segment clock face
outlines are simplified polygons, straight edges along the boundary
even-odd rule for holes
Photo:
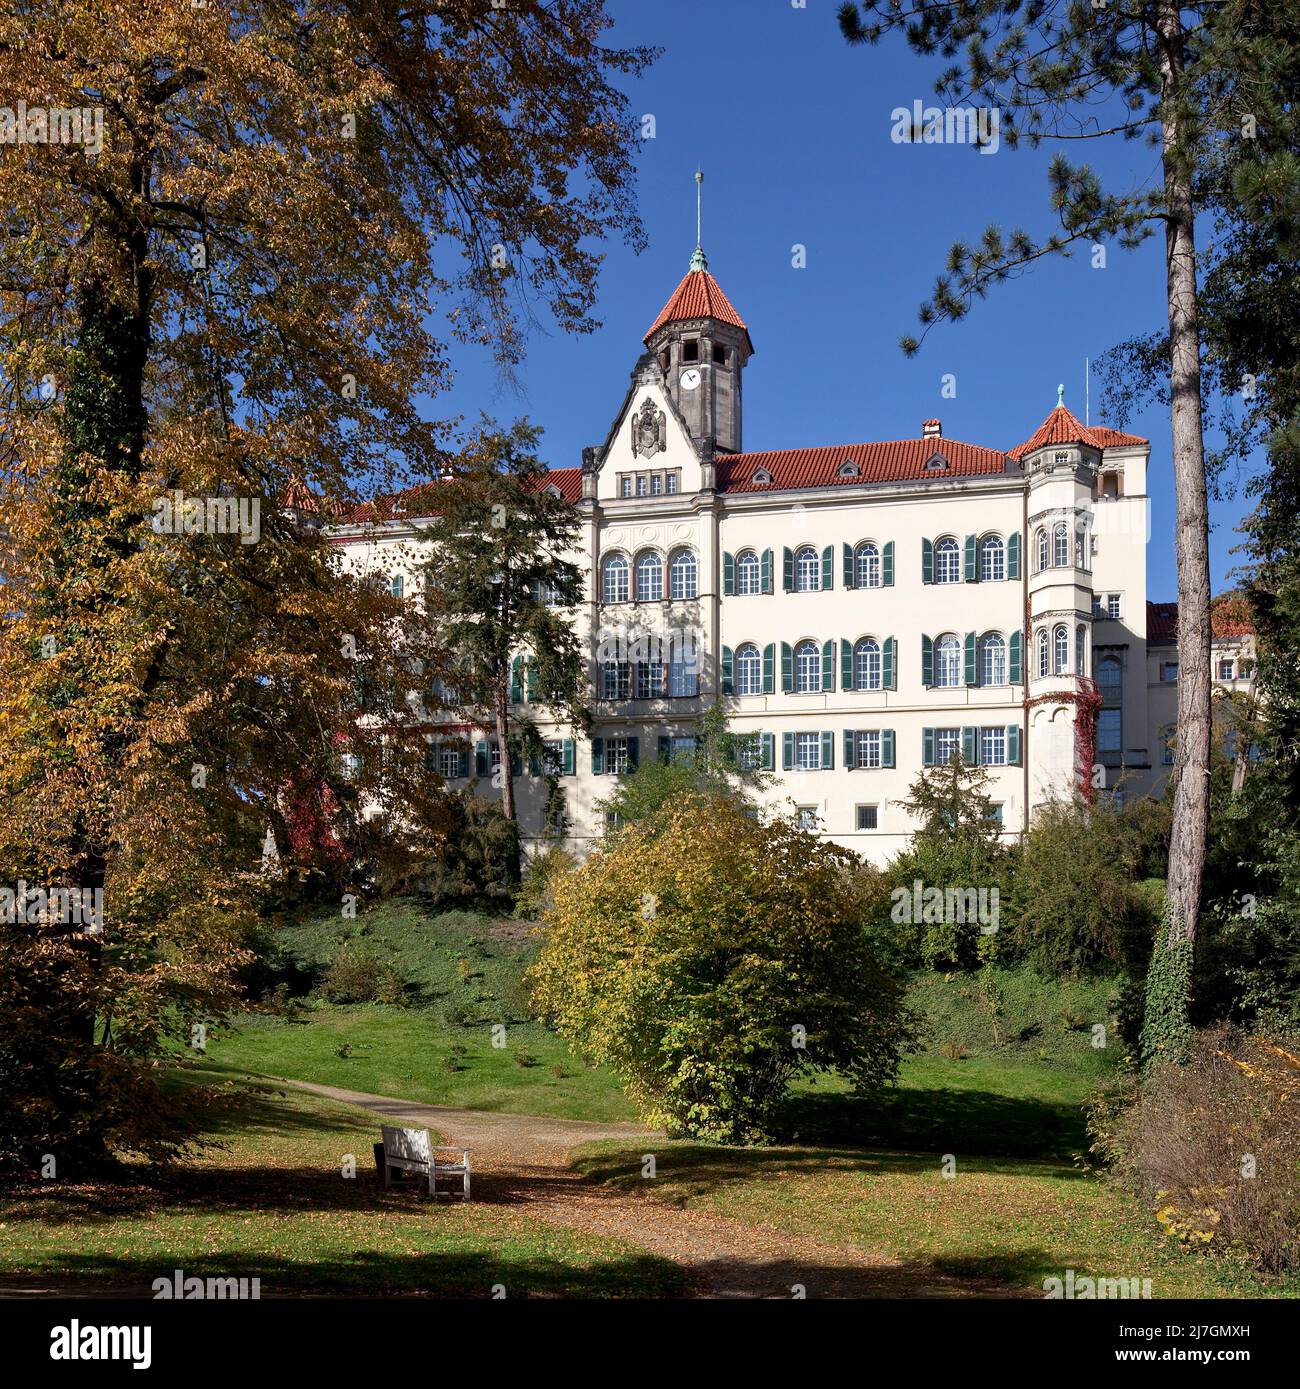
[[[699,386],[702,378],[698,368],[692,367],[683,371],[680,377],[680,386],[686,390],[694,390]]]

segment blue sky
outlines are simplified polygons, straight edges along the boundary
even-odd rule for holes
[[[897,339],[916,330],[916,308],[929,293],[953,239],[975,240],[991,220],[1044,235],[1052,226],[1046,174],[1051,148],[979,154],[970,147],[893,143],[891,110],[933,100],[933,68],[894,37],[877,47],[849,48],[840,37],[831,0],[660,0],[653,4],[609,0],[616,42],[655,44],[665,51],[646,77],[629,88],[634,111],[655,116],[655,138],[640,142],[638,198],[650,245],[640,256],[613,242],[602,274],[596,334],[573,338],[546,324],[512,383],[502,379],[486,355],[461,350],[451,407],[472,418],[481,410],[505,420],[523,414],[545,428],[543,452],[550,466],[577,466],[583,445],[601,442],[621,401],[646,329],[686,270],[695,235],[694,169],[705,170],[703,240],[710,268],[748,325],[756,350],[746,372],[744,442],[747,450],[915,437],[927,417],[939,416],[946,437],[1007,449],[1027,438],[1055,403],[1062,382],[1067,405],[1084,417],[1084,362],[1130,336],[1163,326],[1163,237],[1153,237],[1136,253],[1108,246],[1106,268],[1094,269],[1087,254],[1041,264],[1020,279],[995,288],[960,324],[938,326],[913,360],[902,356]],[[1150,598],[1176,597],[1168,413],[1151,409],[1127,425],[1152,440]],[[1139,143],[1096,142],[1086,150],[1117,190],[1141,185],[1158,173],[1158,153]],[[1247,500],[1229,478],[1230,495],[1212,507],[1211,563],[1215,592],[1227,586]],[[941,397],[942,377],[956,376],[956,398]],[[1099,424],[1099,384],[1094,372],[1091,421]],[[794,245],[806,246],[806,268],[792,268]]]

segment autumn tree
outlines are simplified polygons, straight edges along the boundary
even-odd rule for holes
[[[488,342],[506,364],[520,356],[532,318],[545,308],[568,330],[590,329],[601,238],[612,232],[640,241],[628,170],[633,129],[615,79],[638,72],[649,55],[605,46],[600,0],[517,0],[506,10],[466,0],[400,6],[138,4],[101,12],[57,2],[0,11],[0,86],[29,107],[23,141],[7,145],[0,166],[0,493],[6,602],[0,634],[0,881],[102,894],[102,929],[91,937],[40,900],[0,925],[0,1059],[6,1066],[3,1160],[12,1165],[49,1151],[77,1163],[118,1142],[161,1153],[178,1130],[166,1122],[147,1062],[221,1015],[246,926],[274,875],[314,845],[332,853],[338,825],[380,813],[400,834],[432,791],[409,720],[392,718],[421,663],[440,658],[393,594],[335,570],[318,522],[349,512],[359,497],[434,477],[461,443],[429,408],[448,384],[455,342]],[[377,693],[376,718],[357,721],[357,687]]]
[[[901,1053],[912,1044],[915,1022],[904,1005],[901,984],[884,969],[863,924],[855,856],[784,820],[761,822],[734,799],[686,796],[627,829],[575,870],[553,879],[554,904],[543,914],[543,947],[532,973],[539,1008],[576,1050],[613,1068],[647,1123],[706,1139],[731,1143],[760,1141],[774,1132],[788,1087],[797,1076],[835,1071],[867,1091],[895,1078]]]
[[[572,558],[579,547],[579,519],[570,502],[550,484],[535,451],[540,431],[520,422],[508,431],[486,429],[432,491],[430,503],[438,514],[420,534],[424,547],[425,604],[436,638],[456,666],[460,699],[475,719],[495,729],[500,756],[502,807],[507,820],[516,820],[511,751],[540,757],[542,746],[531,710],[540,707],[584,732],[588,726],[586,661],[573,620],[584,595],[584,572]]]
[[[874,0],[848,1],[838,11],[842,32],[851,43],[874,42],[900,30],[917,53],[947,60],[934,87],[951,108],[977,103],[1000,113],[999,138],[1008,145],[1142,139],[1159,150],[1158,175],[1123,193],[1108,190],[1093,168],[1058,153],[1049,168],[1050,205],[1060,224],[1044,237],[991,225],[976,246],[954,243],[932,297],[919,312],[926,333],[939,322],[959,319],[993,287],[1042,260],[1111,239],[1130,249],[1163,228],[1168,329],[1163,350],[1169,384],[1175,492],[1180,664],[1174,819],[1170,850],[1167,915],[1152,973],[1151,1028],[1176,1052],[1185,1042],[1192,959],[1200,910],[1209,811],[1208,772],[1211,731],[1208,497],[1202,426],[1201,351],[1195,242],[1195,173],[1212,119],[1216,41],[1229,32],[1224,5],[1157,0],[1087,3],[1077,0]],[[916,352],[919,342],[907,337],[904,350]]]

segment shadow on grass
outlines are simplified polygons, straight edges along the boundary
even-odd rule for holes
[[[848,1093],[817,1094],[799,1093],[789,1096],[782,1118],[782,1136],[796,1141],[861,1147],[878,1146],[971,1154],[1034,1158],[1068,1162],[1088,1145],[1083,1111],[1071,1105],[970,1090],[896,1088],[859,1095]]]
[[[833,1147],[797,1147],[737,1148],[677,1142],[656,1148],[656,1176],[683,1201],[706,1196],[727,1185],[762,1179],[823,1176],[830,1173],[875,1176],[937,1177],[938,1168],[933,1154],[883,1151],[859,1151]],[[646,1182],[642,1174],[644,1145],[613,1150],[603,1143],[596,1151],[578,1150],[569,1160],[584,1180],[631,1192],[644,1190]],[[966,1172],[996,1175],[1023,1175],[1027,1169],[1024,1158],[978,1157],[963,1164]],[[1073,1170],[1051,1165],[1052,1176],[1073,1176]]]
[[[293,1261],[267,1253],[182,1253],[173,1259],[72,1253],[49,1255],[36,1275],[5,1280],[28,1284],[57,1284],[61,1280],[103,1284],[118,1295],[152,1298],[152,1281],[170,1276],[175,1265],[187,1276],[260,1279],[261,1297],[351,1294],[365,1296],[495,1297],[495,1287],[503,1287],[506,1297],[594,1298],[679,1296],[689,1290],[688,1278],[677,1266],[651,1255],[623,1254],[588,1268],[569,1266],[551,1257],[518,1254],[508,1249],[486,1251],[457,1250],[395,1255],[359,1250],[350,1257]],[[84,1296],[84,1288],[70,1294]]]

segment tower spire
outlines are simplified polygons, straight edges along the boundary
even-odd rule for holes
[[[701,169],[697,168],[695,175],[697,210],[697,239],[696,246],[690,261],[690,271],[707,270],[707,259],[702,248],[702,192],[703,174]]]

